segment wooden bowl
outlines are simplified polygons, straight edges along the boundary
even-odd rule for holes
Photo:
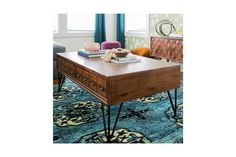
[[[128,55],[129,51],[125,49],[118,48],[114,50],[114,55],[115,53],[116,57],[126,57]]]
[[[115,52],[114,55],[115,53],[116,57],[126,57],[127,56],[129,52]]]

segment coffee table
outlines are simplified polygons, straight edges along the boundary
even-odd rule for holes
[[[111,139],[115,131],[119,116],[122,108],[123,102],[142,97],[151,95],[159,92],[163,92],[167,91],[168,96],[175,116],[176,118],[177,100],[177,89],[180,84],[180,65],[176,63],[172,63],[166,62],[144,57],[136,56],[141,59],[141,62],[137,62],[131,63],[120,64],[105,62],[100,58],[88,58],[78,55],[77,52],[68,52],[64,53],[57,53],[57,66],[59,73],[59,81],[58,90],[59,92],[66,77],[82,87],[102,102],[101,108],[103,117],[104,132],[108,142],[112,142]],[[110,118],[111,106],[114,105],[120,105],[118,111],[113,128],[111,129]],[[169,90],[175,89],[174,103],[171,97]],[[107,106],[107,121],[106,123],[105,111],[104,106]]]

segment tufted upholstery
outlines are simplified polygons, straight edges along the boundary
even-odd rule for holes
[[[102,41],[101,48],[102,50],[106,49],[119,48],[121,47],[121,45],[119,41],[104,41],[103,43]]]

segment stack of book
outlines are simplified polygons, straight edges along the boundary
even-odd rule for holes
[[[111,60],[111,62],[120,64],[121,63],[128,63],[135,62],[139,62],[142,60],[138,58],[134,55],[130,54],[129,54],[125,57],[113,57]]]
[[[104,53],[105,55],[105,50],[101,50],[97,51],[93,52],[95,51],[87,51],[84,49],[80,49],[78,52],[79,55],[90,58],[99,57],[101,57]]]

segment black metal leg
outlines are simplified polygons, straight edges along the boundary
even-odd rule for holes
[[[59,78],[58,87],[58,93],[60,91],[60,87],[62,76],[62,75],[59,71],[58,73],[58,80]]]
[[[110,137],[111,139],[110,134],[110,106],[107,107],[108,121],[108,131],[107,138],[107,142],[110,143]]]
[[[111,136],[113,137],[115,130],[118,120],[120,114],[121,108],[122,110],[123,103],[121,103],[119,108],[117,116],[114,124],[113,129]]]
[[[59,72],[58,71],[58,76],[59,82],[60,82],[62,78],[62,74]]]
[[[58,88],[58,92],[60,92],[62,86],[65,80],[65,76],[62,76],[64,75],[59,72],[58,75],[59,79]]]
[[[174,113],[174,117],[178,116],[177,115],[177,89],[173,90],[175,91],[175,96],[174,100],[175,99],[173,104],[173,100],[172,99],[169,91],[167,91],[168,95],[172,108],[172,109]]]
[[[123,103],[121,103],[116,117],[112,132],[111,133],[111,128],[110,123],[111,117],[110,113],[111,111],[110,106],[107,106],[107,121],[108,121],[107,125],[108,125],[106,130],[106,122],[104,109],[104,105],[103,102],[101,107],[102,111],[103,117],[103,122],[105,135],[107,139],[107,142],[110,143],[115,131],[117,123],[118,123],[119,116],[122,108]]]
[[[62,85],[61,86],[64,84],[65,80],[66,77],[63,75]]]
[[[104,127],[105,135],[107,138],[107,133],[106,124],[104,111],[104,107],[103,103],[101,107],[102,111],[103,119],[103,123]]]
[[[175,116],[177,116],[177,89],[175,89],[175,110],[174,113],[175,111]]]

